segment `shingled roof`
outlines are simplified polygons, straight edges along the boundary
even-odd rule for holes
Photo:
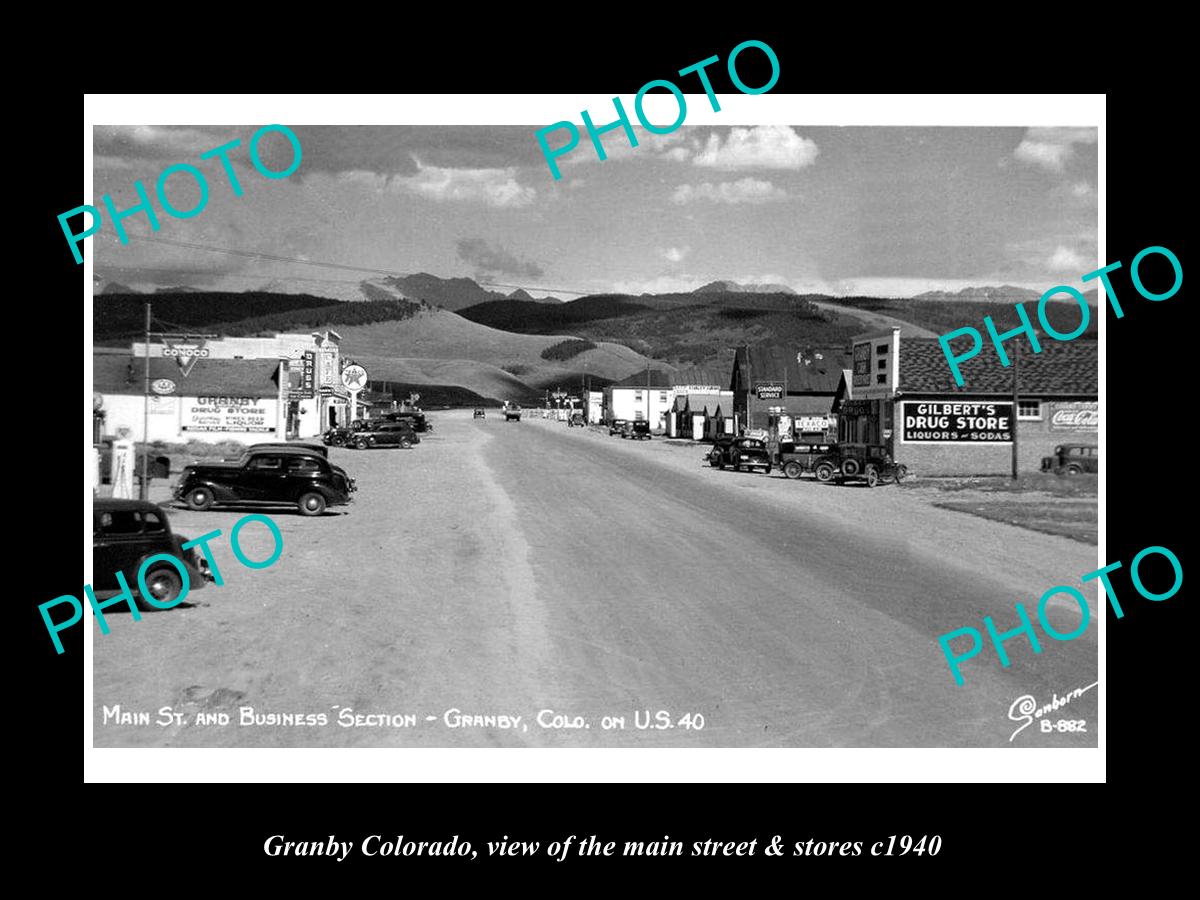
[[[151,357],[150,362],[150,380],[168,378],[177,384],[176,394],[186,396],[240,396],[254,398],[272,398],[278,395],[277,373],[281,364],[281,360],[198,359],[185,379],[176,362],[171,358]],[[144,358],[127,355],[98,355],[93,356],[94,390],[101,393],[120,394],[142,394],[144,390]]]
[[[786,382],[788,393],[811,393],[832,394],[836,391],[843,367],[850,363],[850,356],[844,348],[818,347],[804,354],[811,358],[808,366],[797,361],[800,348],[791,346],[769,345],[760,345],[749,348],[751,382],[770,381]],[[736,365],[740,368],[745,368],[746,348],[738,348],[736,355]],[[822,358],[816,359],[818,353]]]
[[[994,349],[986,339],[980,355],[959,364],[964,385],[957,386],[948,362],[937,339],[901,338],[899,354],[900,371],[897,393],[976,394],[1011,395],[1013,383],[1012,343],[1005,345],[1010,357],[1010,367],[1002,367]],[[1077,340],[1059,343],[1044,337],[1040,342],[1042,350],[1036,354],[1026,345],[1020,347],[1020,395],[1055,396],[1098,395],[1098,350],[1096,341]]]

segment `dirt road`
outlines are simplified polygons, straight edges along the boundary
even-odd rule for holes
[[[955,686],[936,637],[992,614],[1000,631],[1015,627],[1017,599],[1032,612],[1041,593],[1098,567],[1094,547],[937,509],[894,489],[823,485],[712,469],[700,464],[701,447],[662,441],[634,442],[538,419],[512,423],[447,412],[436,417],[436,431],[413,450],[332,451],[360,484],[355,503],[314,520],[272,511],[285,539],[281,559],[271,568],[254,572],[235,562],[224,535],[243,512],[173,512],[173,527],[191,537],[221,527],[214,549],[226,583],[193,593],[187,605],[135,621],[125,612],[110,615],[111,634],[94,633],[94,743],[109,746],[1093,746],[1097,704],[1094,688],[1048,718],[1086,721],[1086,732],[1042,734],[1036,722],[1015,737],[1009,710],[1025,694],[1039,706],[1096,681],[1096,621],[1074,642],[1051,641],[1039,630],[1042,652],[1036,656],[1023,636],[1007,642],[1012,666],[1001,669],[991,648],[964,666],[965,687]],[[1074,630],[1080,616],[1073,604],[1054,600],[1050,620],[1062,633]],[[246,552],[255,560],[271,553],[267,531],[254,525],[243,534]],[[149,713],[150,724],[120,724],[128,713]],[[292,725],[258,717],[296,713]]]

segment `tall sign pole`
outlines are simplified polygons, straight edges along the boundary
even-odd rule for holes
[[[349,394],[350,402],[350,422],[357,420],[357,398],[360,391],[364,389],[368,378],[366,369],[357,363],[353,363],[344,367],[341,372],[341,381]]]
[[[148,500],[149,479],[148,474],[149,438],[148,431],[149,413],[150,379],[150,352],[151,304],[148,300],[145,305],[145,339],[143,415],[143,451],[141,467],[141,480],[139,488],[139,499]]]
[[[744,346],[746,359],[746,421],[744,427],[744,431],[748,433],[751,427],[751,367],[749,353],[749,349],[748,344]]]
[[[648,424],[650,423],[651,415],[650,386],[650,370],[649,361],[647,361],[646,370],[646,375],[647,379],[646,386],[647,411],[646,418]]]
[[[1013,394],[1012,398],[1013,408],[1011,425],[1012,429],[1012,472],[1011,476],[1014,481],[1018,479],[1018,433],[1019,411],[1019,369],[1020,351],[1019,345],[1013,347]]]

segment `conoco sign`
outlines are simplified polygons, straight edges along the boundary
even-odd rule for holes
[[[1076,402],[1055,404],[1050,421],[1050,429],[1054,431],[1094,432],[1098,430],[1099,417],[1098,402],[1093,401]]]

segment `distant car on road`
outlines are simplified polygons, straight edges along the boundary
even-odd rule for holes
[[[182,549],[190,539],[172,531],[166,512],[156,505],[145,501],[104,498],[93,502],[93,589],[97,594],[119,592],[121,588],[115,573],[122,572],[128,585],[135,594],[135,602],[140,610],[156,609],[141,595],[136,576],[143,562],[153,556],[165,554],[179,559],[187,573],[190,590],[202,588],[213,578],[206,559],[196,548]],[[158,561],[145,572],[146,590],[157,603],[168,603],[178,598],[183,589],[182,577],[177,569],[168,561]]]
[[[375,447],[396,446],[407,450],[421,441],[408,421],[400,421],[380,421],[355,432],[351,444],[355,449],[364,450]]]
[[[586,427],[585,419],[581,413],[573,413],[567,421],[568,427]]]
[[[621,419],[613,419],[609,425],[609,436],[622,434],[627,423],[627,420]]]
[[[520,421],[521,415],[521,411],[520,407],[514,406],[509,406],[504,408],[505,421]]]
[[[739,471],[761,468],[766,475],[772,471],[772,462],[766,443],[760,439],[754,438],[723,435],[718,437],[712,450],[705,458],[711,466],[722,469],[729,467]]]
[[[485,414],[485,410],[482,408],[475,408],[473,414],[473,419],[482,419],[486,418]]]
[[[174,491],[175,499],[185,502],[192,510],[203,511],[221,504],[252,504],[295,505],[302,515],[319,516],[327,507],[350,503],[357,484],[343,469],[316,452],[286,447],[248,450],[238,461],[197,463],[184,467]]]
[[[632,439],[642,440],[643,439],[650,440],[652,436],[649,422],[639,420],[628,424],[631,426],[629,436]]]
[[[1072,476],[1084,473],[1094,474],[1098,472],[1099,453],[1097,445],[1070,444],[1056,446],[1053,456],[1042,458],[1040,471]]]

